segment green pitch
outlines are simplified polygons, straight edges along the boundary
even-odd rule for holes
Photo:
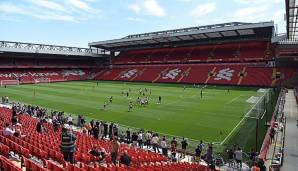
[[[257,93],[257,89],[237,88],[236,89],[230,88],[230,93],[226,92],[228,88],[213,87],[209,86],[203,90],[203,98],[201,98],[200,88],[195,88],[191,85],[186,85],[185,91],[182,85],[139,83],[107,82],[100,82],[98,86],[96,82],[92,81],[81,81],[79,82],[69,82],[29,85],[9,86],[6,88],[0,88],[1,96],[9,96],[11,100],[46,107],[55,110],[63,111],[74,114],[82,114],[91,119],[103,120],[116,122],[125,125],[177,136],[186,137],[197,140],[201,139],[208,142],[221,142],[233,129],[251,107],[252,105],[245,101],[252,96],[260,96],[263,94]],[[135,105],[132,111],[128,112],[129,101],[134,103],[139,95],[139,88],[144,88],[151,89],[151,95],[149,95],[149,105],[144,107]],[[113,102],[107,106],[106,110],[103,110],[103,106],[110,96],[113,96]],[[130,90],[132,90],[128,98],[120,93]],[[162,103],[157,105],[158,96],[162,96]]]

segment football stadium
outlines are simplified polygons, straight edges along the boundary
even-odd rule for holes
[[[188,27],[155,30],[138,33],[119,28],[119,32],[130,33],[126,36],[107,39],[96,38],[93,33],[84,47],[4,40],[0,40],[0,94],[2,99],[0,106],[0,170],[7,171],[65,171],[175,171],[248,170],[256,171],[276,170],[293,171],[297,170],[298,83],[298,66],[297,15],[298,5],[295,0],[287,0],[279,2],[257,2],[239,1],[243,6],[275,3],[285,6],[276,13],[285,16],[284,21],[256,20],[248,22],[219,20],[218,24],[207,24]],[[101,15],[102,11],[92,7],[96,0],[71,0],[63,2],[52,0],[29,1],[21,0],[14,2],[0,2],[0,20],[3,28],[2,35],[14,23],[20,26],[10,31],[21,32],[21,22],[26,21],[22,16],[30,16],[38,20],[38,27],[58,20],[63,28],[63,23],[70,22],[76,26],[93,19],[90,15]],[[165,13],[157,0],[143,0],[127,7],[139,16],[144,9],[144,17],[152,15],[150,9],[155,9],[157,17],[164,17]],[[208,17],[210,6],[194,1],[184,1],[178,3],[200,3],[190,14]],[[59,37],[45,32],[37,33],[54,40]],[[108,21],[98,17],[107,22],[104,26],[104,33],[111,34]],[[147,20],[139,18],[129,18],[129,20],[146,24]],[[35,32],[26,30],[30,40],[35,41]],[[75,19],[66,16],[74,13],[81,16]],[[255,10],[248,8],[245,8],[250,15]],[[280,28],[279,22],[285,22],[285,28]],[[76,38],[75,42],[80,42],[79,36],[71,35]],[[69,32],[80,28],[72,27]],[[37,7],[46,10],[40,12]],[[279,29],[285,32],[279,33]]]

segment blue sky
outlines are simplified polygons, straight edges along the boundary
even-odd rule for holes
[[[125,37],[130,34],[140,33],[187,27],[236,21],[243,22],[257,22],[274,20],[279,26],[279,32],[286,32],[284,19],[285,7],[284,0],[0,0],[0,40],[15,41],[50,44],[72,46],[86,47],[89,42]]]

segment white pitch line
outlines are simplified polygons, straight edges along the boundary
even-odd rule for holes
[[[232,103],[242,96],[243,95],[239,95],[239,96],[234,98],[225,104],[231,104]]]

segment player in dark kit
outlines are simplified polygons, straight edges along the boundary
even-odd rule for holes
[[[126,96],[128,97],[129,96],[129,92],[126,92]]]
[[[109,99],[109,101],[111,104],[113,100],[113,96],[112,95]]]
[[[131,101],[129,104],[129,112],[131,112],[133,108],[133,105]]]
[[[107,103],[105,101],[103,106],[104,110],[106,110],[107,106]]]
[[[158,98],[158,104],[161,104],[162,98],[160,95]]]
[[[203,89],[201,89],[200,96],[201,94],[201,98],[203,98]]]

